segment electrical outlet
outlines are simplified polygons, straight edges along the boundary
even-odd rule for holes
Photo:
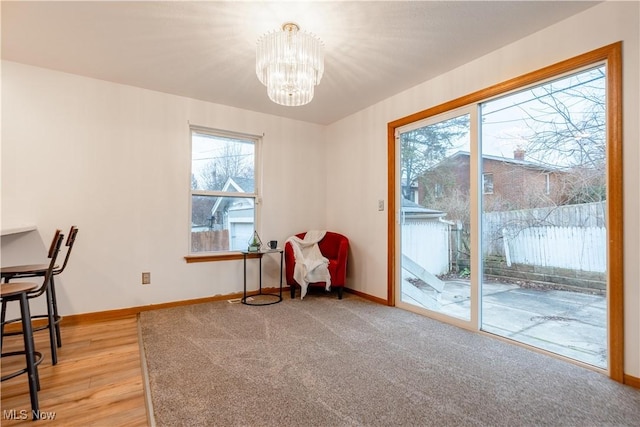
[[[150,284],[150,272],[143,272],[142,275],[142,284],[145,285]]]

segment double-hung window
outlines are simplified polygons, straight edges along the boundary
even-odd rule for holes
[[[246,250],[257,224],[259,201],[259,190],[257,169],[260,137],[220,131],[198,127],[191,127],[191,161],[190,218],[190,254],[219,253]]]

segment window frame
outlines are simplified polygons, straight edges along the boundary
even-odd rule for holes
[[[482,194],[494,194],[494,174],[489,172],[485,173],[482,173]]]
[[[217,129],[195,125],[189,125],[189,145],[188,202],[187,233],[187,255],[184,257],[187,263],[239,259],[243,258],[242,252],[238,250],[192,252],[192,228],[193,196],[250,198],[254,199],[254,229],[259,233],[261,222],[261,213],[262,199],[261,192],[262,184],[261,180],[262,150],[262,135],[255,135],[244,133]],[[193,139],[196,134],[202,134],[214,137],[243,140],[253,144],[254,189],[252,193],[243,193],[235,191],[209,190],[193,189],[191,182],[193,171]]]
[[[443,197],[444,192],[444,188],[442,183],[438,182],[437,181],[434,185],[434,198],[439,199]]]
[[[544,174],[545,178],[545,182],[544,193],[546,195],[550,195],[551,193],[551,175],[548,171]]]

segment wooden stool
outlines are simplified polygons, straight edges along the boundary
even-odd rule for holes
[[[24,354],[26,361],[26,367],[22,369],[1,377],[1,381],[8,380],[24,373],[28,374],[29,387],[32,413],[33,420],[39,419],[39,414],[38,391],[40,389],[37,365],[42,361],[42,354],[35,351],[29,304],[27,294],[41,286],[36,283],[14,282],[16,283],[4,284],[0,285],[0,298],[3,301],[19,301],[21,314],[24,342],[24,350],[4,353],[1,353],[1,357],[6,357]]]

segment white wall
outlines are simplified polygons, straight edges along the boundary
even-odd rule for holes
[[[387,199],[387,123],[414,113],[569,58],[618,41],[623,40],[624,110],[624,157],[625,279],[625,373],[640,377],[640,241],[639,171],[640,157],[638,120],[640,116],[639,101],[639,34],[640,10],[638,2],[606,2],[564,21],[388,99],[329,126],[327,131],[328,161],[327,188],[342,188],[328,193],[327,228],[347,231],[352,243],[348,282],[348,287],[386,300],[387,292],[387,212],[377,211],[377,199]]]
[[[325,127],[281,118],[9,62],[2,63],[2,229],[23,223],[37,224],[38,231],[2,238],[2,265],[45,261],[45,251],[56,227],[66,233],[72,224],[79,226],[79,233],[68,269],[60,277],[59,305],[63,314],[85,313],[234,293],[242,290],[242,261],[231,261],[186,264],[184,258],[188,251],[190,164],[190,143],[189,124],[266,136],[263,140],[263,212],[260,232],[264,240],[278,239],[281,244],[293,233],[324,226]],[[265,286],[277,284],[276,263],[265,258]],[[250,261],[249,287],[257,288],[257,261]],[[141,286],[142,271],[151,271],[151,286]]]

